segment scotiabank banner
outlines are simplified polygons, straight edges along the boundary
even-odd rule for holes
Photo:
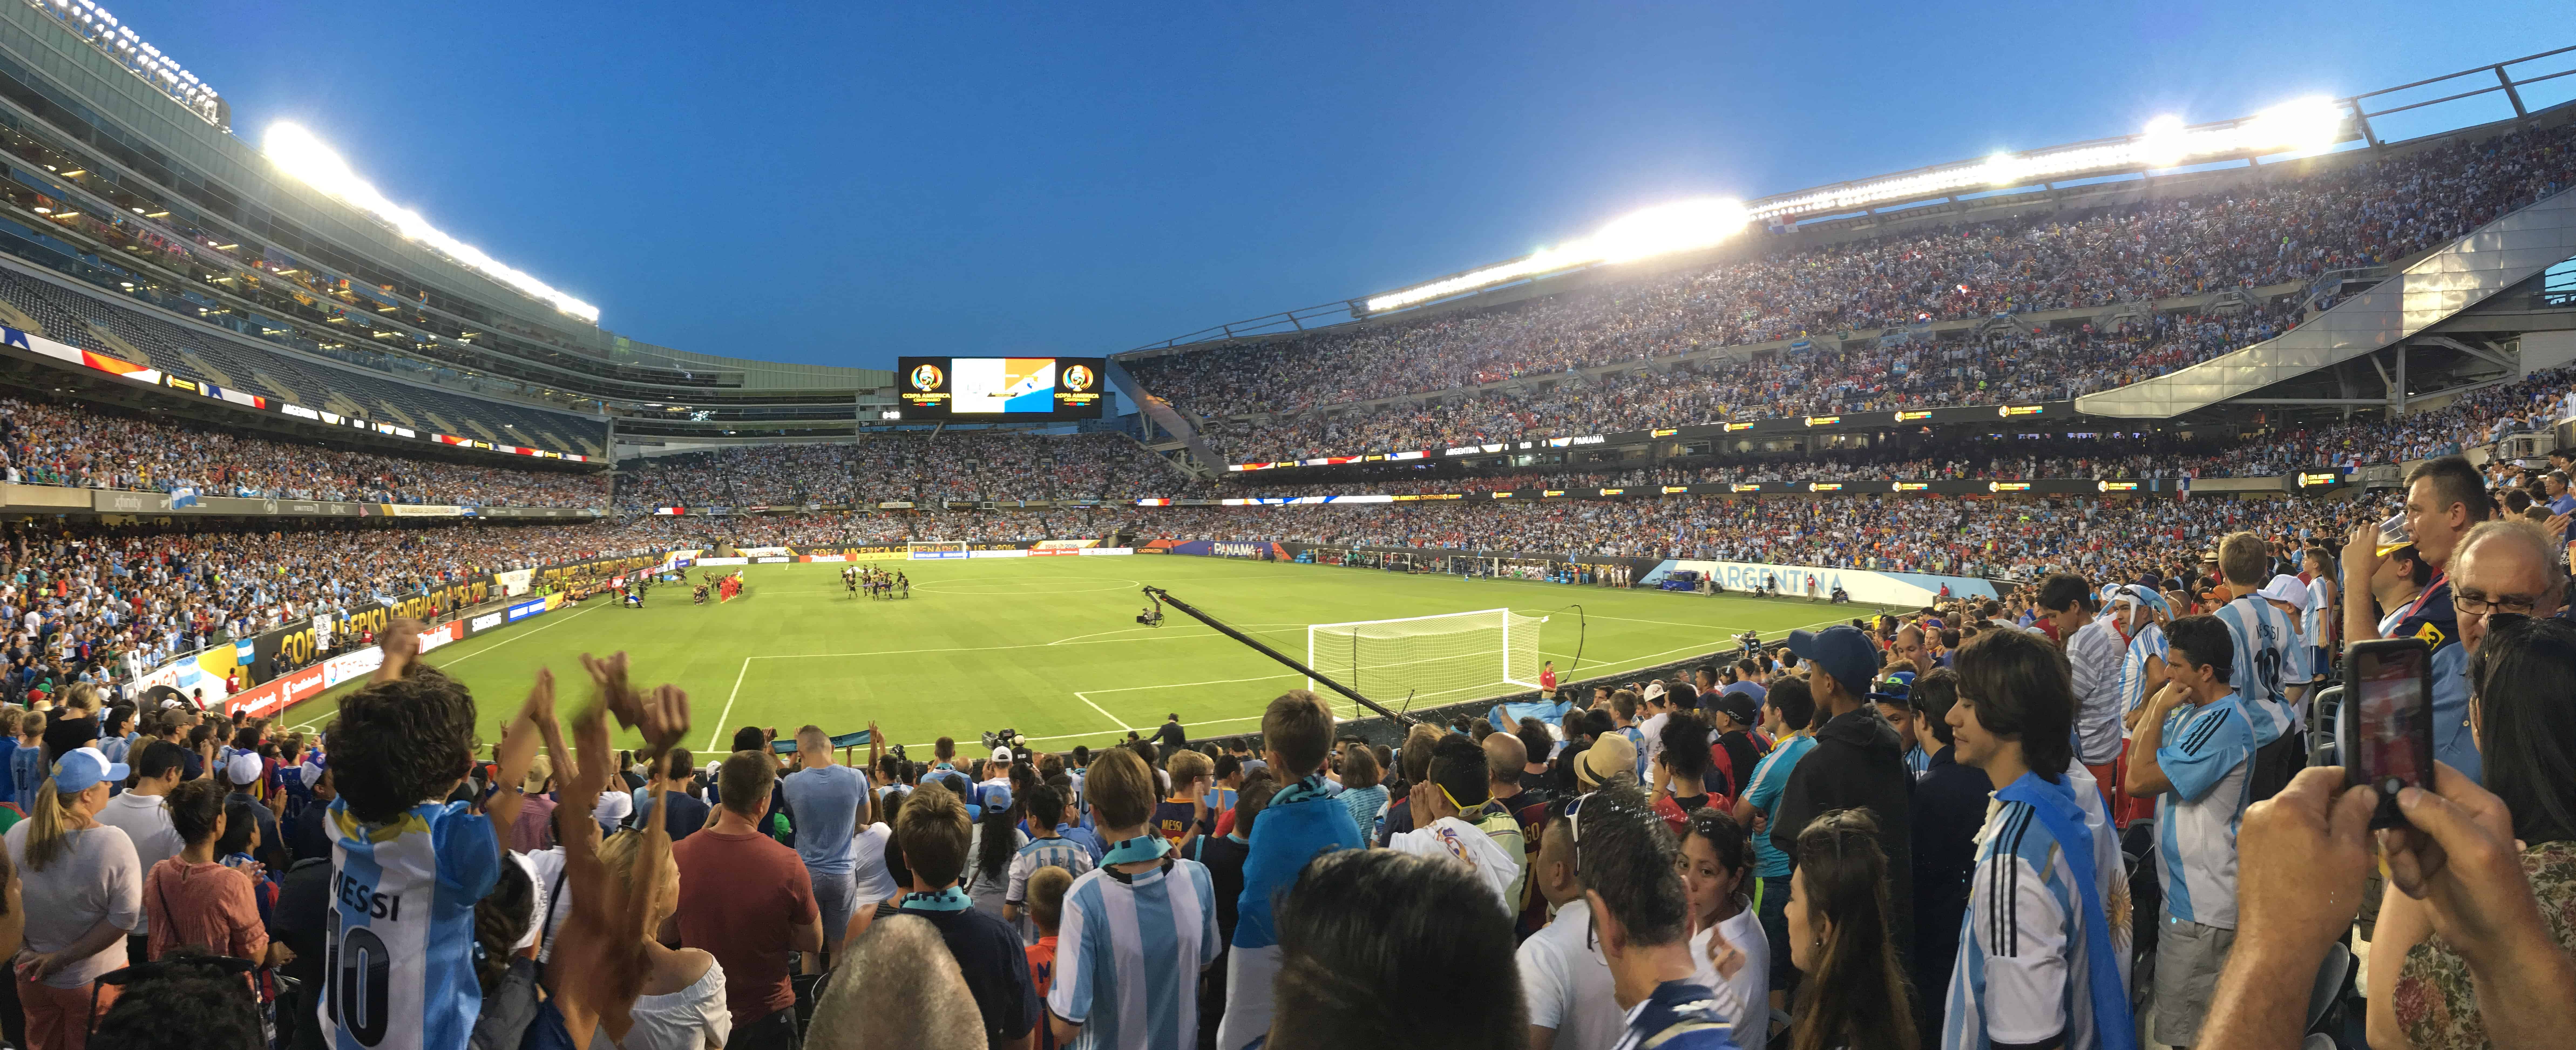
[[[1028,550],[1027,555],[1032,557],[1051,556],[1076,556],[1085,553],[1085,549],[1069,547],[1057,548],[1049,548],[1041,547]]]
[[[225,702],[226,713],[238,713],[251,718],[267,717],[293,704],[313,697],[326,690],[324,666],[318,665],[283,676],[261,685],[232,695]]]

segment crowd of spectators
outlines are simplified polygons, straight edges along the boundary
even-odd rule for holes
[[[1301,411],[1401,395],[1420,394],[1803,336],[2153,300],[2306,281],[2339,270],[2390,263],[2438,245],[2570,183],[2569,129],[2562,128],[2446,145],[2386,161],[2360,161],[2303,175],[2276,171],[2214,192],[2035,220],[1968,225],[1785,251],[1477,311],[1260,344],[1144,358],[1130,367],[1147,389],[1204,418]],[[1546,396],[1506,395],[1387,419],[1290,423],[1278,437],[1257,432],[1240,445],[1238,461],[1422,447],[1532,433],[1588,433],[1800,414],[2060,397],[2153,376],[2268,337],[2301,319],[2304,293],[2232,317],[2163,313],[2133,330],[2094,332],[2086,321],[2034,334],[2011,326],[1852,354],[1793,351],[1714,369],[1621,379]]]
[[[2298,312],[2287,297],[2260,310],[2235,315],[2160,313],[2135,324],[2095,332],[2089,323],[2037,332],[2009,326],[1986,332],[1910,338],[1894,345],[1853,351],[1813,350],[1761,355],[1751,360],[1713,359],[1678,368],[1528,376],[1521,386],[1556,381],[1546,393],[1516,391],[1510,386],[1446,397],[1437,405],[1392,404],[1334,414],[1307,412],[1257,422],[1210,426],[1230,461],[1255,462],[1396,450],[1433,449],[1521,438],[1602,434],[1723,422],[1963,405],[2057,401],[2143,379],[2270,337],[2292,326]]]
[[[389,456],[258,436],[89,403],[57,404],[0,395],[0,475],[15,483],[170,492],[185,489],[211,496],[415,504],[601,508],[607,503],[607,478],[596,472],[542,471]]]
[[[60,523],[0,524],[0,619],[8,629],[0,691],[15,699],[48,684],[55,695],[74,682],[107,683],[127,678],[129,656],[146,669],[224,638],[240,638],[326,613],[335,615],[497,572],[671,549],[683,536],[667,519],[559,524],[436,523],[421,518],[292,525],[283,531],[269,524],[189,527]]]
[[[2029,586],[1812,632],[1639,682],[1603,681],[1545,714],[1405,725],[1392,747],[1338,728],[1330,706],[1303,690],[1270,701],[1256,735],[1194,743],[1180,722],[1059,752],[1013,737],[894,750],[870,722],[863,765],[823,728],[734,727],[724,755],[694,756],[687,695],[631,681],[624,655],[579,659],[592,696],[563,702],[546,670],[485,751],[475,697],[420,657],[416,622],[389,629],[381,666],[316,739],[181,704],[140,710],[86,680],[0,708],[6,857],[0,947],[20,961],[0,1031],[33,1049],[383,1045],[382,1013],[322,1007],[340,953],[398,944],[373,976],[405,989],[403,1045],[671,1047],[1340,1047],[1364,1045],[1623,1047],[2118,1045],[2142,1029],[2163,1045],[2295,1046],[2333,943],[2353,938],[2368,877],[2386,879],[2364,979],[2373,1044],[2543,1046],[2576,1023],[2576,826],[2567,684],[2576,673],[2562,529],[2576,505],[2560,473],[2425,463],[2398,499],[1674,499],[1546,504],[1164,509],[1152,521],[1297,525],[1410,547],[1444,532],[1606,554],[1633,535],[1715,557],[2026,576]],[[345,565],[211,536],[118,528],[5,534],[9,597],[38,594],[37,651],[86,612],[231,593],[213,558],[288,558],[287,587],[321,573],[478,572],[594,554],[601,538],[658,550],[704,528],[825,528],[826,516],[738,521],[647,516],[581,525],[319,529],[290,538]],[[2399,799],[2411,830],[2371,845],[2376,790],[2308,761],[2297,723],[2341,638],[2425,637],[2440,635],[2433,766]],[[2143,817],[2183,832],[2122,837]]]
[[[632,510],[668,506],[718,506],[733,507],[1048,500],[1130,499],[1183,494],[1201,486],[1127,436],[1111,433],[1047,435],[995,430],[878,433],[831,444],[765,445],[630,459],[621,462],[620,507]]]
[[[1810,565],[1866,570],[2031,578],[2053,569],[2099,572],[2153,540],[2194,550],[2230,530],[2274,526],[2320,537],[2372,514],[2377,502],[2280,499],[1981,498],[1896,494],[1831,496],[1676,496],[1606,500],[1425,502],[1234,507],[1141,508],[1131,522],[1138,537],[1176,540],[1295,541],[1332,546],[1600,557],[1680,558]]]

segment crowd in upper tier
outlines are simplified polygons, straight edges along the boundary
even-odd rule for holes
[[[463,464],[338,449],[246,433],[91,403],[54,403],[0,395],[0,472],[16,483],[170,492],[186,488],[208,496],[472,506],[605,507],[608,486],[602,474]]]
[[[1144,388],[1201,417],[1288,412],[1497,382],[1562,376],[1567,370],[1796,337],[2182,297],[2230,289],[2302,284],[2334,271],[2392,263],[2434,247],[2576,181],[2576,132],[2564,127],[2441,146],[2386,161],[2359,160],[2306,174],[2283,170],[2186,197],[2156,198],[2088,213],[1935,229],[1789,250],[1475,311],[1254,345],[1161,356],[1130,362]],[[1237,461],[1427,447],[1535,433],[1597,433],[1738,419],[2061,397],[2153,376],[2264,339],[2305,318],[2305,287],[2232,317],[2171,313],[2109,331],[2071,320],[2036,334],[2011,325],[1847,353],[1787,351],[1696,373],[1626,377],[1545,396],[1492,393],[1459,406],[1374,421],[1268,423],[1235,449]]]

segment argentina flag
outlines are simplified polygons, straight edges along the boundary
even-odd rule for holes
[[[195,487],[183,487],[174,488],[171,492],[171,508],[193,507],[197,505],[199,493]]]

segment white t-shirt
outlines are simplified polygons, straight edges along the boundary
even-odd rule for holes
[[[162,860],[176,856],[185,846],[172,825],[164,797],[127,792],[112,797],[95,817],[101,823],[125,831],[134,849],[140,869],[147,873]],[[140,936],[148,933],[148,923],[140,918],[130,934]]]
[[[1451,858],[1472,868],[1479,879],[1493,889],[1507,914],[1516,914],[1520,908],[1509,892],[1518,876],[1521,858],[1513,856],[1481,829],[1454,816],[1444,816],[1427,827],[1392,835],[1389,848],[1420,855]]]
[[[1743,953],[1744,963],[1731,980],[1722,980],[1707,956],[1713,931],[1703,930],[1691,938],[1691,955],[1695,968],[1694,980],[1709,988],[1728,1009],[1728,1018],[1743,1043],[1742,1033],[1769,1032],[1768,995],[1769,945],[1757,912],[1749,905],[1714,928]]]
[[[852,871],[856,886],[856,900],[860,906],[869,906],[894,897],[898,890],[885,863],[885,849],[891,833],[887,824],[878,822],[859,829],[853,838],[854,860]]]
[[[548,962],[560,931],[572,908],[569,900],[556,900],[555,893],[560,889],[568,894],[569,882],[563,880],[565,856],[561,845],[551,848],[522,855],[540,891],[540,914],[547,916],[543,939],[539,947],[539,962]]]
[[[1593,937],[1588,907],[1583,900],[1569,902],[1548,925],[1521,943],[1515,955],[1527,1005],[1529,1024],[1555,1030],[1554,1046],[1603,1050],[1618,1043],[1625,1030],[1624,1013],[1615,1002],[1611,972]]]
[[[625,1050],[701,1050],[713,1040],[718,1046],[729,1040],[733,1019],[727,1005],[725,976],[720,962],[711,960],[705,973],[688,987],[669,994],[638,996],[632,1010],[634,1024],[626,1039],[617,1044]]]

